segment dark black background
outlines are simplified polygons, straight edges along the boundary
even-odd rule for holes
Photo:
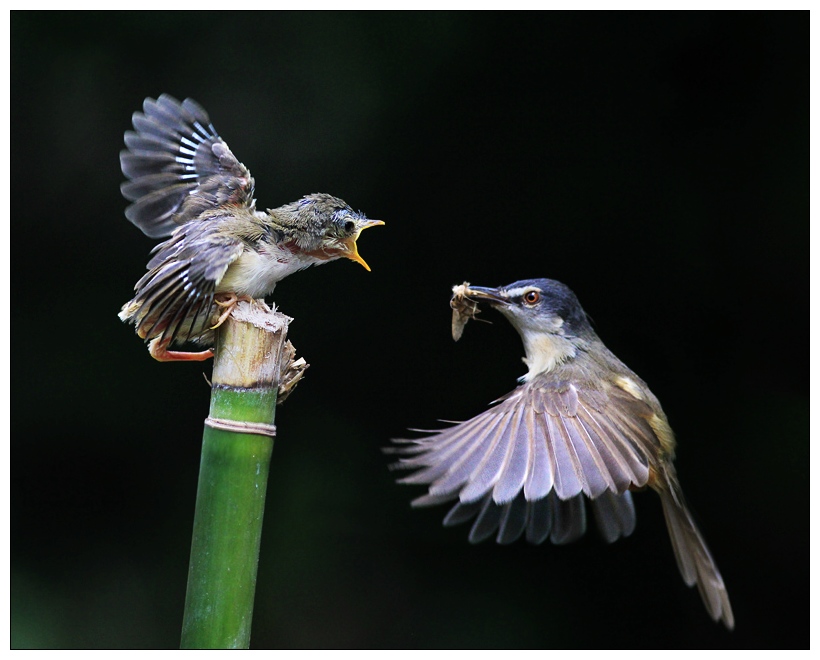
[[[294,320],[289,337],[313,366],[293,397],[279,410],[254,617],[253,647],[807,647],[809,614],[808,317],[809,13],[19,13],[11,17],[11,188],[13,291],[11,493],[11,644],[17,647],[175,647],[181,623],[203,418],[207,415],[209,364],[157,364],[117,313],[143,271],[152,242],[124,219],[118,158],[123,132],[146,95],[192,96],[205,106],[220,133],[255,176],[260,208],[276,206],[314,191],[330,192],[388,224],[364,233],[359,246],[373,273],[347,261],[305,271],[279,284],[274,301]],[[533,276],[558,278],[574,288],[607,345],[652,386],[678,434],[678,473],[729,588],[738,624],[732,635],[709,619],[695,590],[685,588],[676,568],[657,499],[652,493],[636,496],[639,524],[634,536],[608,547],[593,534],[569,547],[466,543],[467,528],[441,528],[445,509],[411,510],[408,501],[421,490],[394,484],[379,448],[409,427],[468,417],[511,388],[522,371],[520,340],[505,321],[469,325],[460,344],[451,342],[448,298],[454,283],[498,285]]]

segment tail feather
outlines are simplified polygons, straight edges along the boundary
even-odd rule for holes
[[[708,612],[715,621],[722,620],[728,629],[734,629],[734,618],[727,591],[720,573],[705,543],[686,506],[679,486],[675,483],[671,483],[669,488],[660,492],[663,510],[677,563],[684,580],[688,586],[696,585]]]

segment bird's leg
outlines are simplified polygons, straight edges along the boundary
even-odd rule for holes
[[[226,309],[221,314],[215,325],[210,328],[212,331],[222,325],[232,312],[234,307],[241,301],[252,303],[253,299],[249,296],[245,295],[238,296],[233,292],[229,292],[225,293],[217,294],[214,299],[215,304]]]
[[[157,337],[149,343],[149,352],[152,357],[158,361],[162,362],[181,361],[203,361],[211,358],[215,355],[212,350],[197,352],[168,351],[167,347],[170,343],[171,339],[164,339]]]

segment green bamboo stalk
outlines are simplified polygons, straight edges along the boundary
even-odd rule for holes
[[[288,371],[294,352],[292,345],[286,342],[287,327],[290,319],[258,303],[240,303],[218,332],[214,362],[210,413],[204,431],[181,644],[181,648],[248,648],[249,644],[266,489],[275,428],[273,424],[278,391],[283,379],[291,382],[290,389],[306,367],[303,360],[296,364],[296,375]]]

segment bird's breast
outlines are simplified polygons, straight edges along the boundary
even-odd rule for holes
[[[217,292],[234,292],[239,295],[246,295],[256,298],[263,297],[272,292],[278,282],[288,276],[317,262],[308,256],[292,250],[285,246],[276,244],[267,244],[258,250],[247,248],[237,260],[230,265],[225,275],[217,286]]]

